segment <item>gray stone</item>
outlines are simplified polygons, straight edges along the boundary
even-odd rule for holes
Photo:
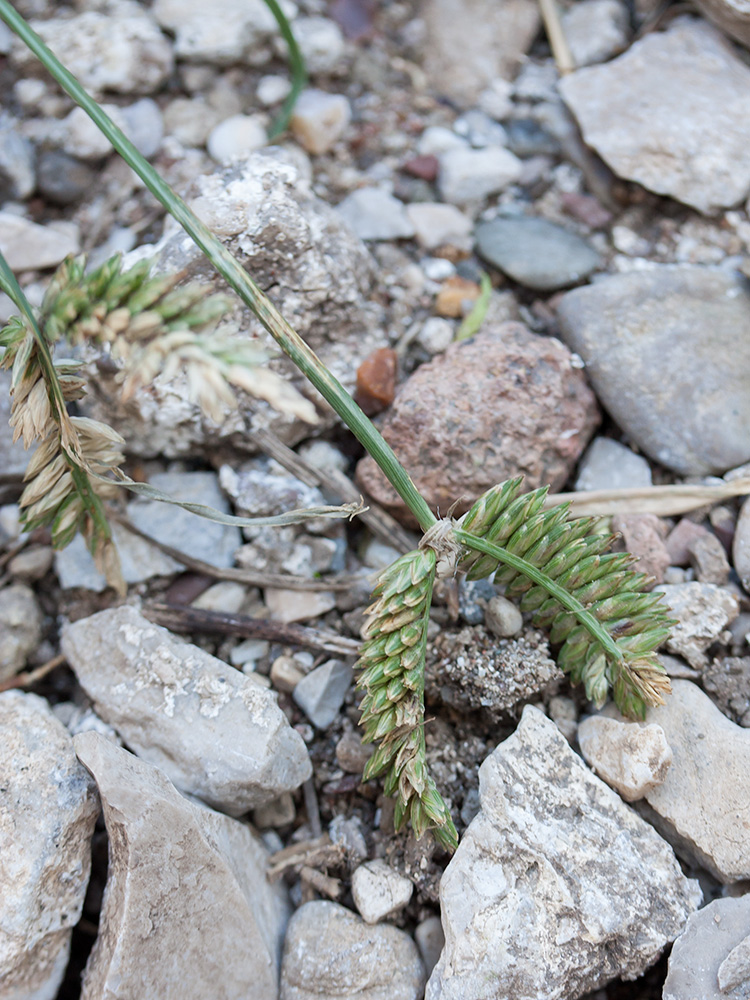
[[[640,799],[665,780],[673,756],[662,729],[657,725],[640,726],[600,716],[592,716],[580,722],[577,732],[578,743],[584,758],[597,774],[620,794],[625,801],[630,802]]]
[[[57,994],[68,960],[72,929],[80,918],[90,873],[92,836],[99,808],[93,784],[77,760],[67,731],[54,717],[46,701],[34,695],[13,691],[0,694],[0,899],[0,999],[9,1000],[52,1000]]]
[[[750,70],[715,29],[701,20],[682,18],[672,23],[666,31],[650,33],[636,43],[623,55],[604,65],[581,69],[560,79],[560,92],[579,122],[585,139],[619,176],[639,183],[656,193],[671,196],[707,214],[738,204],[750,192],[750,121],[745,111],[750,99]]]
[[[18,122],[9,115],[2,113],[0,117],[0,202],[26,199],[33,192],[35,185],[35,171],[33,146],[19,133]]]
[[[629,16],[627,8],[617,0],[580,0],[565,12],[562,18],[562,25],[576,68],[602,62],[621,52],[627,47],[629,39]]]
[[[16,480],[20,481],[26,469],[31,454],[25,450],[21,441],[13,442],[13,430],[8,423],[11,411],[11,399],[10,395],[11,381],[11,372],[2,369],[0,373],[0,484]],[[17,312],[14,306],[12,314]]]
[[[415,929],[414,936],[424,964],[427,976],[429,977],[438,961],[445,943],[445,939],[440,918],[436,916],[430,916],[423,920]]]
[[[268,587],[264,590],[265,602],[271,616],[274,620],[289,623],[317,618],[336,607],[336,598],[332,591],[300,591],[272,588]]]
[[[177,57],[184,60],[222,66],[242,62],[257,53],[277,30],[277,24],[270,10],[262,0],[214,0],[209,7],[197,0],[156,0],[152,9],[153,15],[162,27],[175,34],[174,50]]]
[[[586,451],[579,465],[578,474],[575,485],[575,490],[610,490],[626,488],[643,488],[652,486],[651,468],[647,460],[612,438],[597,436]]]
[[[414,227],[406,213],[404,204],[385,190],[375,187],[365,187],[354,191],[341,202],[336,209],[339,214],[360,239],[373,241],[411,238],[415,232]]]
[[[332,659],[313,670],[299,681],[294,688],[293,695],[294,700],[303,710],[312,723],[319,729],[326,729],[337,717],[353,678],[353,670],[351,666],[338,659]]]
[[[608,276],[587,287],[564,294],[558,308],[562,339],[584,359],[588,376],[599,399],[623,431],[650,457],[686,476],[721,473],[750,459],[750,393],[750,296],[742,281],[722,270],[712,268],[659,266],[645,271]]]
[[[750,595],[750,497],[744,501],[736,525],[732,551],[734,567],[746,592]]]
[[[491,195],[499,193],[519,178],[522,169],[520,160],[508,150],[501,147],[489,147],[484,149],[455,148],[442,153],[439,158],[440,163],[438,186],[444,200],[457,206],[480,202]]]
[[[125,123],[126,134],[142,155],[148,159],[152,158],[159,150],[164,134],[164,120],[158,104],[150,98],[144,98],[132,104],[124,106],[121,110]]]
[[[266,880],[267,852],[248,826],[190,801],[180,795],[162,771],[132,756],[95,732],[74,737],[75,752],[97,781],[109,838],[109,867],[98,937],[84,973],[82,1000],[109,997],[158,997],[167,1000],[231,1000],[251,996],[260,1000],[277,1000],[280,953],[290,907],[282,884]]]
[[[374,924],[404,908],[411,898],[414,886],[411,880],[399,874],[386,862],[381,859],[377,859],[363,863],[354,870],[352,877],[352,895],[358,911],[367,924]]]
[[[221,122],[212,129],[207,141],[207,149],[212,158],[220,163],[227,163],[235,157],[246,155],[259,149],[266,145],[267,135],[265,128],[258,116],[237,114],[229,117]]]
[[[499,217],[479,226],[476,231],[476,247],[479,254],[486,262],[502,271],[524,286],[543,291],[560,289],[585,279],[602,264],[599,254],[584,240],[560,226],[543,219],[530,217],[507,218]]]
[[[750,8],[745,0],[697,0],[698,10],[728,35],[746,47],[750,47]]]
[[[446,244],[468,249],[469,245],[469,236],[472,226],[470,218],[453,205],[431,202],[412,203],[406,207],[406,214],[412,226],[418,243],[427,250],[433,250]]]
[[[681,856],[708,869],[720,882],[729,883],[750,877],[750,823],[747,819],[750,796],[750,733],[727,719],[700,688],[689,680],[673,680],[671,694],[664,705],[648,709],[645,723],[661,725],[673,754],[673,762],[663,783],[647,794],[639,808]]]
[[[67,255],[79,253],[80,243],[77,227],[67,224],[65,228],[39,225],[21,216],[0,210],[0,249],[12,270],[17,271],[43,269],[57,266]]]
[[[426,1000],[485,1000],[489,981],[493,1000],[572,1000],[617,978],[634,979],[654,962],[666,944],[674,940],[701,899],[699,884],[685,879],[669,846],[614,793],[588,770],[550,720],[528,705],[516,732],[487,758],[480,769],[481,812],[471,823],[441,881],[440,898],[446,945],[427,986]]]
[[[294,20],[294,34],[303,56],[307,70],[311,75],[326,74],[333,71],[344,53],[345,41],[338,24],[329,18],[318,16],[298,17]],[[279,39],[282,56],[287,54],[287,44]]]
[[[33,591],[27,586],[20,584],[13,584],[0,590],[0,681],[11,677],[23,668],[30,653],[34,651],[41,641],[42,635],[42,614]]]
[[[345,96],[312,89],[308,89],[302,92],[296,102],[290,122],[290,126],[295,137],[302,147],[311,154],[320,155],[329,151],[344,132],[351,119],[351,108]]]
[[[744,1000],[750,992],[750,894],[741,897],[717,899],[690,917],[683,933],[675,942],[669,960],[668,972],[663,991],[663,1000],[690,1000],[694,997],[703,1000]]]
[[[145,760],[161,768],[179,789],[199,797],[231,815],[239,815],[301,785],[311,774],[311,765],[302,739],[290,726],[272,694],[255,681],[193,645],[148,622],[134,608],[125,606],[99,613],[68,626],[62,637],[62,649],[101,718],[116,728],[126,744]]]
[[[484,148],[488,146],[507,146],[507,132],[498,122],[481,110],[475,108],[464,113],[455,120],[453,125],[454,131],[468,142],[472,148]]]
[[[37,166],[37,182],[40,193],[49,201],[57,205],[67,205],[75,202],[91,191],[96,176],[94,171],[79,159],[57,150],[45,150],[40,153]]]
[[[703,672],[700,679],[703,686],[723,713],[733,721],[746,728],[750,728],[750,655],[741,657],[724,657],[715,659]]]
[[[30,22],[33,28],[83,86],[97,96],[108,90],[124,94],[148,94],[156,91],[167,78],[173,67],[172,46],[160,30],[150,10],[131,0],[114,0],[104,5],[105,10],[87,10],[71,17],[55,17]],[[16,38],[11,58],[20,69],[35,65],[36,58],[20,40]]]
[[[453,341],[455,332],[454,327],[448,320],[441,317],[434,316],[428,318],[425,322],[417,336],[417,341],[428,353],[432,355],[441,353],[447,349]]]
[[[665,593],[665,601],[671,610],[671,617],[677,619],[677,625],[672,626],[671,635],[666,644],[668,651],[684,657],[693,668],[700,669],[708,664],[707,650],[719,637],[723,631],[739,613],[739,603],[736,596],[728,590],[712,584],[691,582],[672,585],[664,585],[654,588]]]
[[[727,584],[731,570],[724,547],[716,535],[707,531],[691,543],[689,547],[690,555],[690,562],[695,572],[696,578],[699,582],[715,584],[721,586]]]
[[[471,107],[482,90],[491,85],[496,78],[512,79],[524,55],[537,33],[539,25],[539,11],[527,0],[503,0],[499,3],[488,0],[429,0],[420,10],[426,26],[426,39],[424,47],[424,67],[432,90],[449,97],[462,106]]]
[[[485,614],[485,621],[488,631],[500,638],[508,638],[516,635],[521,631],[523,624],[523,617],[517,605],[502,595],[493,595],[488,602]]]
[[[289,923],[282,962],[280,1000],[341,1000],[345,997],[355,997],[359,1000],[417,1000],[421,996],[424,982],[422,965],[416,945],[406,933],[388,925],[368,925],[352,912],[337,903],[326,901],[312,901],[304,904],[296,911]]]

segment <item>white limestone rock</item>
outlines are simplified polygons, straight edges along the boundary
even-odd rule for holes
[[[17,271],[43,269],[54,267],[61,263],[67,255],[79,253],[80,248],[80,237],[76,226],[68,225],[64,228],[39,225],[21,216],[5,211],[0,211],[0,249],[12,270]]]
[[[111,0],[96,10],[87,10],[70,17],[53,17],[46,20],[31,20],[31,26],[86,89],[98,96],[107,91],[123,94],[149,94],[155,92],[168,77],[173,67],[172,45],[160,30],[151,11],[132,0]],[[21,69],[33,67],[37,59],[19,39],[15,39],[12,55],[13,62]]]
[[[420,1000],[424,981],[423,968],[416,945],[408,934],[389,925],[368,925],[358,916],[339,904],[323,900],[304,903],[292,916],[287,931],[282,962],[280,1000],[341,1000],[352,997],[362,1000]]]
[[[750,995],[750,893],[738,898],[723,898],[715,900],[691,916],[683,933],[675,942],[670,956],[667,977],[664,985],[663,1000],[689,1000],[694,997],[703,1000],[743,1000]]]
[[[42,613],[33,591],[23,584],[14,584],[0,590],[0,681],[10,678],[24,667],[27,657],[40,643],[42,635]]]
[[[582,721],[578,726],[577,735],[579,745],[584,758],[599,776],[628,802],[642,798],[665,780],[673,757],[662,728],[657,725],[640,726],[635,723],[630,723],[600,716],[592,716]]]
[[[356,234],[360,239],[373,241],[411,238],[415,231],[402,202],[384,189],[376,187],[365,187],[354,191],[337,206],[337,212]]]
[[[679,623],[672,627],[671,635],[666,644],[669,652],[683,656],[692,667],[699,669],[706,667],[709,661],[707,651],[739,613],[739,601],[731,591],[713,584],[696,582],[657,586],[655,590],[664,592],[665,602],[671,610],[671,616]]]
[[[471,218],[454,206],[435,202],[418,202],[407,205],[406,214],[413,227],[419,245],[428,250],[433,250],[443,245],[448,244],[464,249],[469,249],[472,226]]]
[[[441,195],[447,203],[462,206],[471,203],[478,203],[490,195],[497,194],[520,177],[522,166],[521,161],[510,151],[501,147],[488,147],[484,149],[457,148],[448,150],[439,157],[440,163],[438,184]]]
[[[209,5],[197,0],[156,0],[152,9],[153,15],[162,27],[175,34],[174,50],[177,57],[188,61],[223,66],[241,62],[263,50],[265,45],[277,30],[277,24],[268,6],[261,0],[213,0]]]
[[[80,918],[90,872],[90,843],[99,809],[94,785],[76,758],[70,735],[54,716],[45,700],[34,695],[12,691],[0,694],[0,1000],[52,1000],[56,995],[68,961],[72,929]]]
[[[575,485],[575,490],[593,490],[648,487],[652,486],[652,477],[651,468],[647,460],[616,440],[597,435],[589,446],[581,460]]]
[[[627,46],[629,38],[629,15],[626,6],[617,0],[580,0],[565,12],[562,19],[563,29],[576,66],[580,67],[602,62],[623,51]]]
[[[375,924],[390,915],[404,908],[412,897],[413,883],[397,872],[381,858],[359,865],[352,875],[352,893],[356,907],[367,924]]]
[[[515,733],[492,753],[480,768],[480,812],[471,823],[441,881],[440,898],[446,945],[427,986],[426,1000],[487,1000],[487,982],[492,982],[492,1000],[573,1000],[619,976],[633,980],[655,961],[666,944],[674,940],[702,898],[698,883],[685,879],[669,846],[614,793],[588,770],[550,720],[528,705]]]
[[[663,783],[648,793],[638,808],[672,845],[676,852],[690,861],[706,868],[725,884],[750,878],[750,731],[731,722],[698,686],[687,680],[672,680],[672,692],[665,705],[647,710],[646,723],[660,725],[673,752],[673,762]]]
[[[142,761],[92,731],[73,738],[77,754],[98,784],[109,838],[109,866],[99,934],[84,974],[82,1000],[133,997],[167,1000],[235,1000],[251,996],[256,1000],[277,1000],[280,953],[290,907],[281,883],[269,884],[265,872],[269,855],[249,826],[183,798],[161,770]]]
[[[121,606],[75,622],[63,631],[62,649],[101,718],[115,727],[123,740],[139,757],[161,768],[180,790],[192,794],[231,815],[239,815],[301,785],[311,774],[311,763],[301,737],[291,728],[274,695],[254,680],[191,644],[150,623],[132,607]]]
[[[351,120],[351,107],[345,96],[309,88],[301,93],[295,104],[290,122],[292,133],[305,151],[314,155],[327,153],[341,136]]]

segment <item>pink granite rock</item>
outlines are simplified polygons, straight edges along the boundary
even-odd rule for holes
[[[520,323],[506,323],[486,328],[470,340],[451,345],[443,354],[420,367],[400,388],[380,428],[429,504],[444,514],[455,500],[461,499],[459,510],[467,509],[471,501],[494,484],[518,474],[526,475],[525,487],[530,490],[549,483],[554,491],[562,487],[600,420],[597,404],[582,372],[573,366],[569,350],[557,339],[533,334]],[[364,490],[402,519],[409,520],[404,506],[369,456],[358,464],[357,478]]]

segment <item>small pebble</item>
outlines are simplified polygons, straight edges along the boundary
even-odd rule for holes
[[[241,668],[245,673],[254,670],[256,663],[269,653],[270,645],[268,641],[249,638],[240,643],[231,650],[229,659],[233,666]]]
[[[87,164],[76,158],[58,150],[46,150],[41,152],[37,165],[37,181],[39,192],[49,201],[57,205],[67,205],[77,201],[90,191],[95,179],[95,173]]]
[[[212,585],[204,591],[192,602],[192,606],[205,611],[220,612],[227,614],[235,614],[240,611],[247,597],[247,588],[242,584],[232,581],[221,581]]]
[[[513,108],[512,98],[513,86],[510,82],[499,77],[492,81],[488,87],[480,93],[476,106],[483,112],[496,120],[501,121],[510,115]]]
[[[665,541],[665,545],[669,554],[671,565],[680,567],[689,566],[691,553],[691,547],[696,541],[709,533],[707,528],[685,517],[681,519],[668,535]]]
[[[602,716],[593,716],[582,721],[578,727],[578,741],[584,758],[602,779],[618,791],[625,801],[630,802],[643,798],[664,782],[674,756],[661,726],[654,724],[642,726],[638,723],[624,722]]]
[[[283,655],[276,658],[271,666],[270,673],[270,678],[273,685],[277,690],[288,693],[292,693],[297,685],[305,675],[295,657]]]
[[[164,122],[161,110],[156,102],[150,98],[144,98],[120,109],[125,123],[125,130],[128,137],[145,158],[150,159],[158,152],[164,135]]]
[[[356,861],[365,861],[368,853],[366,841],[359,820],[355,817],[347,817],[343,815],[338,815],[331,820],[328,830],[332,842],[343,847],[349,859]]]
[[[423,325],[417,337],[418,343],[432,355],[441,353],[452,343],[454,336],[454,326],[447,320],[438,316],[428,318]]]
[[[488,602],[485,614],[485,623],[489,631],[498,637],[505,638],[517,635],[521,630],[523,623],[522,614],[517,605],[502,595],[494,595]]]
[[[581,460],[575,486],[575,490],[606,490],[649,487],[653,484],[650,465],[646,459],[614,439],[597,436],[588,448]]]
[[[290,124],[294,135],[297,140],[308,153],[318,155],[328,152],[343,133],[351,118],[351,110],[348,100],[343,95],[331,94],[322,91],[309,89],[302,92],[296,103]]]
[[[334,70],[344,52],[344,38],[338,25],[331,19],[319,16],[295,17],[294,24],[294,35],[304,58],[306,69],[311,75],[326,74]],[[282,53],[286,53],[286,43],[280,42]]]
[[[267,134],[264,126],[258,117],[238,114],[227,118],[214,128],[208,137],[207,146],[208,152],[216,162],[225,163],[236,157],[241,156],[261,148],[267,143]]]
[[[414,234],[414,228],[407,215],[403,203],[381,188],[375,187],[365,187],[355,191],[342,201],[337,208],[338,213],[361,239],[373,241],[411,238]]]
[[[612,532],[621,533],[625,549],[638,558],[637,570],[650,576],[658,583],[662,582],[665,571],[672,561],[664,542],[665,528],[664,522],[654,514],[634,514],[632,515],[615,515],[612,519]]]
[[[456,275],[447,279],[439,290],[435,303],[435,308],[438,315],[445,317],[459,318],[469,312],[480,293],[480,286],[472,281]]]
[[[413,892],[413,882],[394,871],[384,860],[377,859],[360,865],[354,872],[352,878],[352,893],[356,907],[366,923],[373,924],[402,909],[408,904]]]
[[[404,172],[428,182],[432,182],[436,179],[439,167],[439,163],[436,157],[431,154],[414,156],[404,163],[401,168]]]
[[[734,567],[746,592],[750,595],[750,498],[744,501],[737,523],[733,543],[733,559]]]
[[[417,146],[418,154],[422,156],[437,156],[449,150],[458,149],[467,149],[467,143],[450,129],[443,126],[428,126],[421,135]]]
[[[454,123],[454,131],[463,138],[474,148],[484,148],[490,146],[507,146],[507,134],[503,126],[479,109],[472,109],[459,116]]]
[[[445,939],[440,918],[436,916],[430,916],[417,925],[414,934],[415,940],[420,952],[425,968],[427,977],[429,977],[438,961],[444,945]]]
[[[256,96],[260,104],[266,107],[269,107],[280,103],[285,100],[291,89],[291,82],[287,77],[269,74],[264,76],[259,80],[256,92]]]
[[[8,571],[13,578],[26,582],[31,582],[41,579],[51,569],[54,559],[54,550],[49,546],[36,545],[30,546],[23,550],[8,563]]]
[[[299,681],[292,692],[294,700],[318,729],[325,729],[334,721],[340,710],[353,677],[352,667],[337,659],[331,659],[312,671]]]
[[[281,796],[253,810],[253,823],[259,830],[263,830],[284,827],[293,823],[296,817],[296,808],[291,792],[284,792]]]
[[[265,602],[274,620],[289,623],[319,617],[336,606],[335,596],[330,591],[308,592],[282,590],[271,588],[265,588]]]
[[[395,393],[398,358],[396,352],[391,348],[379,348],[366,358],[357,369],[355,400],[368,416],[374,415],[385,409],[393,400]]]
[[[472,223],[469,217],[455,206],[432,202],[411,203],[406,209],[406,214],[413,228],[416,239],[420,246],[427,250],[433,250],[446,244],[462,249],[469,249]]]
[[[521,171],[521,163],[513,153],[501,147],[489,147],[485,149],[474,149],[464,148],[450,149],[440,155],[439,189],[444,200],[452,204],[463,205],[474,202],[479,202],[493,194],[498,194],[519,178]]]
[[[696,578],[699,582],[716,584],[720,586],[727,584],[731,570],[723,545],[713,533],[709,532],[697,538],[689,545],[690,561],[695,571]]]
[[[348,773],[361,774],[375,748],[373,744],[363,744],[359,734],[356,730],[348,729],[338,742],[335,749],[336,761],[341,768]]]
[[[578,727],[578,709],[573,699],[563,696],[554,696],[549,700],[548,711],[549,715],[568,742],[571,746],[576,739]]]

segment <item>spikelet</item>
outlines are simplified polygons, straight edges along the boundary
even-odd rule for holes
[[[457,834],[449,812],[426,768],[424,728],[424,671],[427,625],[438,556],[433,548],[423,547],[401,557],[381,573],[373,593],[374,601],[367,610],[368,620],[363,632],[364,640],[360,654],[358,687],[365,692],[360,707],[365,740],[380,744],[363,771],[365,780],[385,774],[384,792],[396,796],[394,820],[397,831],[409,822],[418,838],[429,829],[444,848],[453,851],[457,845]]]
[[[499,484],[480,497],[457,526],[525,560],[579,602],[605,630],[612,644],[608,650],[577,615],[563,607],[543,584],[533,582],[528,576],[488,555],[467,548],[457,568],[473,580],[495,573],[495,582],[506,587],[506,595],[520,599],[520,610],[533,613],[534,624],[549,630],[552,643],[561,644],[557,662],[574,683],[584,683],[587,697],[601,707],[611,687],[619,709],[628,717],[643,718],[647,706],[663,704],[664,695],[670,691],[670,682],[654,651],[668,636],[672,621],[660,594],[645,592],[652,580],[631,568],[635,558],[627,553],[606,552],[615,536],[594,533],[595,518],[568,519],[568,504],[543,510],[547,488],[521,495],[521,478]]]

